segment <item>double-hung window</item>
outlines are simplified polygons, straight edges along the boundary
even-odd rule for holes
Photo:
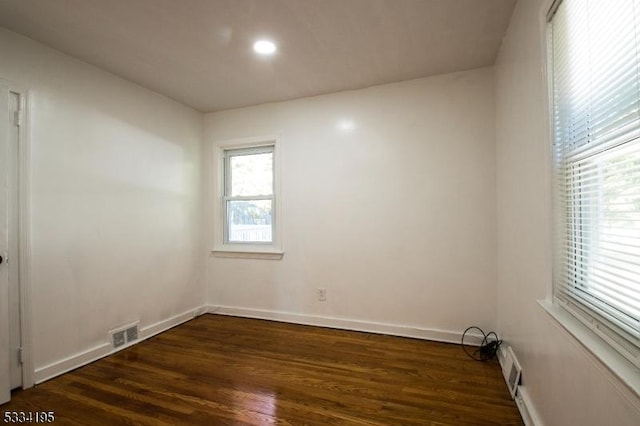
[[[214,228],[214,252],[222,255],[263,254],[270,258],[280,258],[282,253],[280,235],[278,188],[278,176],[276,164],[276,143],[256,140],[256,144],[244,141],[232,141],[216,148],[218,175],[218,199],[213,211],[217,218]]]
[[[554,205],[555,223],[554,300],[589,327],[634,364],[640,366],[640,62],[640,0],[587,1],[583,0],[564,0],[555,2],[549,15],[550,41],[550,70],[552,79],[554,170],[555,196]]]
[[[244,244],[273,244],[274,211],[274,146],[267,146],[244,149],[230,149],[224,151],[224,217],[224,235],[225,243]]]

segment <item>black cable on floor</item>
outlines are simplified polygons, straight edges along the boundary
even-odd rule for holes
[[[490,331],[489,333],[485,334],[483,330],[476,326],[469,326],[463,333],[461,343],[464,352],[471,358],[477,361],[487,361],[496,357],[498,349],[502,342],[494,331]],[[480,346],[476,348],[473,352],[469,352],[465,343],[465,337],[468,332],[473,329],[478,330],[483,337],[482,341]]]

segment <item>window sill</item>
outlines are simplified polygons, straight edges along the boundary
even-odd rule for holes
[[[613,374],[636,396],[640,396],[640,370],[581,322],[563,308],[549,301],[543,300],[537,301],[542,308],[570,334],[579,342]]]
[[[281,249],[270,247],[265,247],[252,245],[250,246],[231,246],[217,247],[212,250],[212,254],[216,257],[225,258],[260,259],[271,260],[281,260],[285,254]]]

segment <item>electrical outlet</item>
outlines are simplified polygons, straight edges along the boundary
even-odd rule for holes
[[[318,288],[317,291],[317,297],[318,301],[326,301],[326,289],[324,288]]]

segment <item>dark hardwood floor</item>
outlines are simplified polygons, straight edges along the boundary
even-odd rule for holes
[[[25,391],[15,392],[10,403],[0,406],[2,415],[7,411],[55,411],[55,424],[94,425],[143,424],[152,425],[269,425],[521,425],[522,421],[505,385],[497,362],[479,362],[469,359],[457,345],[371,334],[215,315],[205,315],[130,348]]]

